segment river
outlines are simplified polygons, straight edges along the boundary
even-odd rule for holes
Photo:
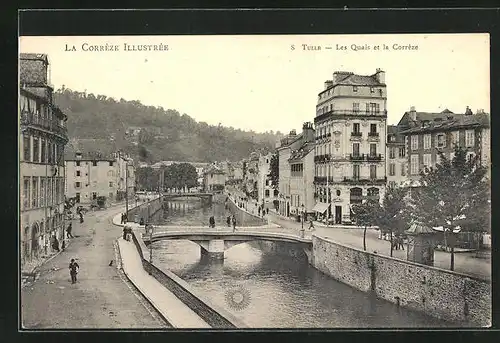
[[[154,242],[153,247],[154,264],[159,264],[173,272],[214,303],[224,308],[253,328],[379,328],[402,327],[448,327],[452,324],[412,311],[399,308],[393,304],[352,288],[325,275],[308,265],[307,260],[264,253],[251,243],[240,244],[226,251],[224,261],[216,262],[201,258],[199,245],[189,241],[180,240]],[[155,217],[157,222],[167,225],[208,225],[208,218],[213,214],[217,223],[225,222],[226,213],[223,204],[202,205],[198,200],[171,200],[163,213],[159,212]],[[231,302],[226,301],[226,294],[236,288],[245,290],[248,305],[241,309],[231,306]]]

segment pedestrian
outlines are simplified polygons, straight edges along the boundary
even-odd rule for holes
[[[126,234],[127,236],[127,228],[128,227],[124,226],[123,231],[123,239],[126,240],[127,239]]]
[[[233,228],[233,232],[235,232],[236,226],[236,219],[234,214],[233,213],[232,220]]]
[[[69,267],[71,279],[72,284],[75,284],[77,281],[77,275],[79,270],[79,266],[75,259],[71,259],[71,261],[69,265]]]
[[[266,214],[270,213],[269,212],[269,208],[266,208]]]
[[[231,217],[229,214],[227,217],[226,223],[227,221],[227,226],[230,227],[231,225]]]
[[[400,235],[398,240],[398,244],[401,249],[404,250],[404,240],[403,236]]]
[[[309,230],[314,229],[315,228],[313,222],[312,218],[310,221]]]
[[[215,220],[214,216],[211,216],[209,219],[209,227],[211,228],[215,228]]]
[[[52,247],[55,251],[59,252],[60,250],[59,246],[59,242],[56,236],[54,234],[52,242]]]
[[[83,223],[84,221],[83,215],[81,211],[79,213],[80,219],[80,223]]]
[[[69,223],[69,224],[66,230],[67,234],[67,237],[70,238],[74,238],[74,236],[72,234],[72,223]]]
[[[123,218],[125,218],[125,214],[123,212],[121,215],[121,224],[124,224],[125,223],[125,219]]]
[[[261,209],[259,205],[258,210],[258,216],[261,216]]]
[[[141,217],[140,222],[139,220],[139,225],[142,225],[140,226],[145,225],[144,218]]]
[[[128,223],[128,217],[127,213],[124,213],[124,224]]]

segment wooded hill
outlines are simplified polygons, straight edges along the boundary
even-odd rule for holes
[[[54,92],[54,101],[68,117],[68,134],[70,138],[91,138],[106,139],[117,148],[131,155],[137,161],[154,162],[164,160],[173,160],[191,162],[209,162],[226,160],[235,161],[248,157],[251,152],[257,150],[270,151],[274,150],[275,144],[281,133],[272,131],[264,133],[260,133],[225,127],[221,125],[215,126],[202,122],[198,122],[186,114],[181,114],[175,110],[143,105],[138,101],[117,100],[103,95],[75,91],[63,87]]]

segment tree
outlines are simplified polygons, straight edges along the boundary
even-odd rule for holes
[[[405,230],[407,222],[407,218],[406,197],[408,192],[406,188],[398,187],[388,186],[382,200],[382,204],[374,204],[373,215],[373,222],[378,226],[382,233],[386,232],[390,232],[390,256],[393,257],[393,235],[401,234]]]
[[[137,168],[136,173],[136,182],[138,185],[140,189],[151,190],[153,190],[157,188],[159,179],[158,178],[158,172],[153,169],[154,168],[148,167],[144,167],[142,168]]]
[[[355,223],[359,226],[364,227],[363,238],[363,248],[366,252],[366,235],[367,227],[375,224],[376,218],[375,214],[378,210],[380,206],[378,201],[370,198],[366,200],[359,204],[354,204],[352,207],[352,216]]]
[[[443,227],[445,238],[449,234],[451,239],[450,246],[451,250],[450,263],[450,269],[454,271],[454,253],[455,235],[458,230],[464,226],[478,230],[485,231],[485,215],[489,207],[489,184],[486,180],[486,168],[480,165],[479,155],[468,159],[466,150],[456,146],[453,160],[448,159],[442,152],[438,151],[441,161],[435,168],[427,168],[421,172],[421,182],[422,186],[411,192],[411,215],[420,222],[431,227]]]
[[[179,164],[175,163],[168,166],[164,169],[164,185],[168,188],[173,188],[180,189],[185,187],[190,188],[198,186],[198,175],[195,168],[192,164],[188,163],[183,163]]]
[[[279,156],[276,152],[271,158],[270,163],[270,171],[269,176],[271,181],[271,185],[272,185],[274,189],[277,189],[279,184]]]

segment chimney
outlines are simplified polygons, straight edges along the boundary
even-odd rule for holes
[[[325,90],[333,86],[333,82],[332,80],[328,80],[324,82],[324,88]]]
[[[303,125],[302,129],[303,131],[303,142],[305,143],[310,142],[314,142],[315,136],[313,126],[314,125],[310,122],[305,122]]]
[[[291,130],[289,134],[289,136],[296,136],[296,130]]]
[[[465,115],[472,115],[473,113],[471,109],[470,110],[469,106],[467,106],[465,111]]]
[[[376,71],[375,75],[374,75],[377,81],[382,84],[385,84],[385,73],[382,69],[378,68],[377,67]]]
[[[409,113],[410,119],[410,120],[415,121],[416,121],[416,111],[414,106],[411,106],[410,109]]]

